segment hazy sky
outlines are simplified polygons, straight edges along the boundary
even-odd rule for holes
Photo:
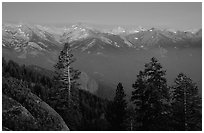
[[[140,3],[134,2],[136,3],[3,3],[2,7],[3,7],[2,11],[3,22],[29,22],[42,24],[42,23],[46,24],[62,23],[66,23],[85,22],[94,24],[113,25],[131,25],[149,27],[160,27],[164,28],[185,29],[202,28],[202,3],[144,3]]]

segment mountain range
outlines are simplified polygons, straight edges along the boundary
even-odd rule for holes
[[[74,54],[77,59],[75,66],[83,71],[81,83],[83,84],[83,88],[94,93],[100,93],[99,95],[105,95],[101,93],[108,93],[110,90],[107,89],[105,92],[101,92],[100,88],[114,88],[116,83],[125,79],[132,81],[134,81],[138,70],[134,71],[134,67],[138,65],[140,69],[147,59],[155,56],[160,59],[165,66],[171,62],[172,63],[178,64],[178,68],[174,68],[169,70],[176,72],[179,70],[185,70],[186,73],[195,68],[184,69],[182,65],[187,64],[189,59],[192,58],[192,60],[197,59],[195,66],[198,66],[199,72],[192,74],[195,79],[199,82],[201,82],[200,76],[196,73],[200,73],[200,67],[202,50],[202,29],[193,32],[191,31],[181,31],[155,28],[147,29],[141,27],[129,29],[124,28],[120,26],[113,29],[100,29],[89,26],[89,25],[80,23],[68,26],[61,27],[47,26],[28,24],[14,24],[4,23],[2,26],[2,49],[3,56],[9,59],[13,59],[20,63],[40,66],[52,70],[61,49],[62,49],[65,42],[69,42]],[[129,81],[124,84],[129,89],[131,85],[127,85]],[[170,65],[171,68],[175,66]],[[183,61],[183,64],[179,64]],[[130,74],[134,72],[134,75]],[[126,70],[129,72],[124,72]]]
[[[92,49],[98,49],[98,50],[106,48],[126,48],[145,49],[151,47],[191,47],[189,46],[195,47],[199,46],[202,36],[202,29],[200,29],[196,32],[184,31],[177,31],[165,30],[153,28],[147,30],[143,28],[127,30],[121,27],[115,29],[107,30],[103,30],[95,29],[91,27],[80,24],[73,25],[69,27],[60,28],[52,27],[48,27],[39,25],[23,24],[3,24],[2,33],[3,38],[2,43],[5,48],[12,48],[18,52],[22,51],[26,52],[26,50],[32,49],[36,49],[40,51],[50,51],[55,50],[61,47],[63,42],[66,41],[70,42],[72,47],[75,49],[79,49],[82,51],[88,51]]]

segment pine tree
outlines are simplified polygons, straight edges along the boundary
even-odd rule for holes
[[[132,86],[134,89],[133,93],[132,91],[132,95],[131,99],[133,102],[135,106],[136,120],[134,120],[138,123],[137,127],[137,130],[145,130],[144,127],[144,122],[143,118],[145,114],[145,112],[144,111],[148,109],[148,104],[146,102],[148,99],[146,87],[145,75],[144,74],[141,70],[139,73],[139,75],[137,75],[137,80]]]
[[[50,101],[54,102],[53,107],[65,120],[66,123],[72,131],[77,129],[79,125],[81,120],[81,116],[79,104],[79,83],[76,81],[79,79],[80,73],[79,71],[74,69],[71,64],[76,60],[73,56],[72,51],[68,43],[65,43],[63,50],[60,53],[57,64],[53,67],[55,67],[55,74],[54,78],[55,84],[55,91],[52,92]]]
[[[121,130],[125,130],[124,121],[125,123],[126,113],[127,103],[126,103],[124,90],[122,84],[123,83],[119,83],[116,90],[116,94],[114,98],[113,102],[112,102],[108,105],[106,115],[106,119],[110,122],[111,126],[111,130],[116,130],[114,131],[118,130],[120,131]]]
[[[201,110],[202,110],[201,103],[201,99],[198,94],[198,88],[195,83],[193,83],[191,79],[182,73],[180,73],[177,77],[175,81],[175,85],[171,88],[173,88],[173,101],[172,105],[173,109],[173,114],[175,130],[183,130],[181,131],[188,130],[201,130],[202,117]]]
[[[71,65],[75,60],[75,58],[73,58],[73,54],[71,53],[71,49],[68,43],[65,43],[63,50],[61,51],[58,59],[58,63],[54,66],[55,68],[55,70],[56,76],[54,77],[58,88],[60,92],[57,93],[64,94],[63,97],[67,97],[64,99],[70,101],[67,103],[71,104],[71,98],[72,94],[71,89],[73,88],[77,88],[79,84],[78,85],[77,80],[79,77],[80,73],[79,71],[74,69]]]
[[[133,90],[132,95],[131,99],[135,105],[136,116],[136,120],[138,124],[137,126],[137,130],[166,130],[166,125],[164,126],[160,126],[165,124],[165,116],[167,113],[167,108],[166,110],[168,98],[168,89],[165,76],[165,72],[166,71],[162,70],[162,66],[158,62],[156,58],[152,58],[150,63],[145,64],[145,69],[144,71],[140,71],[136,81],[133,85],[134,91]]]

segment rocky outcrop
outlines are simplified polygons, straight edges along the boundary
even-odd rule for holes
[[[8,79],[3,78],[3,83],[2,87],[3,91],[3,106],[3,127],[5,127],[11,130],[27,130],[56,131],[65,131],[69,130],[69,129],[62,118],[61,117],[56,111],[38,97],[32,93],[29,89],[25,87],[21,81],[11,78],[6,78]],[[26,123],[25,127],[21,126],[24,123]],[[7,125],[11,124],[11,126]]]
[[[95,94],[96,93],[98,89],[98,85],[96,81],[89,76],[84,72],[82,72],[80,76],[79,82],[80,84],[80,88],[83,90],[85,90],[93,94]]]
[[[2,95],[2,122],[4,127],[3,130],[12,130],[17,131],[22,130],[26,131],[27,130],[29,131],[34,130],[38,130],[38,127],[36,119],[34,118],[28,110],[19,103],[13,99],[5,95]]]

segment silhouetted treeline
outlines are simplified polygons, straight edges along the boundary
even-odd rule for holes
[[[2,61],[2,75],[5,77],[14,77],[20,80],[24,80],[30,82],[38,83],[50,87],[53,85],[52,79],[52,74],[46,75],[46,73],[51,73],[47,70],[36,66],[29,66],[21,65],[21,66],[17,63],[11,60],[10,59],[7,63],[3,56]],[[51,77],[49,77],[50,75]],[[46,71],[48,72],[45,72]]]
[[[126,108],[126,104],[124,91],[121,83],[119,83],[117,88],[115,97],[112,103],[110,103],[107,109],[107,119],[111,124],[110,130],[128,130],[151,131],[198,131],[202,130],[202,110],[201,99],[198,94],[198,88],[196,84],[188,77],[184,74],[180,73],[175,80],[174,84],[171,86],[167,86],[167,81],[165,77],[166,72],[156,58],[152,58],[150,63],[145,64],[145,68],[144,71],[140,71],[135,82],[132,86],[134,90],[133,89],[131,100],[134,106],[132,107]]]
[[[118,130],[125,131],[123,130],[160,131],[186,131],[184,130],[193,131],[202,130],[202,110],[201,99],[198,94],[198,86],[188,77],[182,73],[178,74],[173,85],[169,86],[167,85],[166,72],[156,58],[152,58],[150,62],[145,65],[145,69],[138,74],[135,83],[132,84],[133,90],[130,101],[126,101],[126,95],[122,83],[119,83],[116,88],[116,92],[113,101],[104,100],[86,91],[79,89],[79,84],[77,84],[77,79],[80,72],[69,67],[70,63],[66,64],[67,60],[71,61],[70,55],[67,51],[66,44],[64,49],[63,49],[59,58],[58,66],[56,66],[57,73],[52,73],[53,76],[48,76],[39,69],[32,69],[34,68],[23,65],[21,66],[11,60],[7,62],[3,57],[2,62],[2,74],[5,79],[12,77],[14,82],[22,83],[22,86],[28,88],[35,94],[47,103],[60,114],[65,122],[71,130]],[[2,88],[5,86],[4,79]],[[74,81],[74,85],[69,84]],[[8,88],[10,84],[6,84]]]

